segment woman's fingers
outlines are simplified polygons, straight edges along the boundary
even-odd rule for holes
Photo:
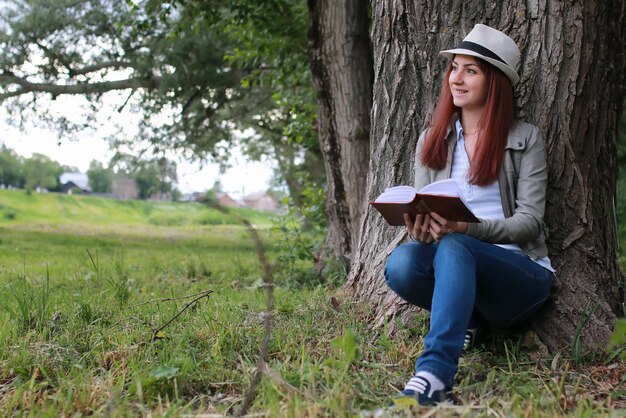
[[[450,221],[433,212],[429,214],[417,214],[414,221],[409,214],[405,212],[403,215],[408,234],[413,238],[425,243],[437,242],[445,235],[456,231],[456,222]]]
[[[422,242],[429,243],[433,241],[429,231],[430,220],[430,216],[427,214],[417,214],[414,221],[408,213],[404,213],[403,216],[407,230],[410,236],[415,239]]]
[[[431,219],[429,214],[421,215],[420,213],[416,219],[416,225],[418,224],[418,220],[422,221],[419,223],[420,227],[419,236],[420,241],[426,242],[426,240],[428,240],[430,236],[429,226],[430,222]]]
[[[453,221],[449,221],[438,214],[434,212],[431,212],[431,218],[440,226],[444,229],[447,229],[449,225],[453,223]]]
[[[408,213],[404,213],[403,216],[407,231],[410,236],[415,237],[413,234],[414,223]]]
[[[413,231],[413,222],[411,219],[411,215],[407,214],[409,213],[405,213],[401,216],[404,216],[404,223],[406,226],[407,231],[410,233]]]
[[[431,215],[431,219],[429,227],[435,241],[439,241],[443,236],[450,233],[455,232],[455,222],[447,220],[436,213],[432,212]]]

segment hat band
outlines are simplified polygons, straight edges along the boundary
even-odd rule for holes
[[[463,41],[454,49],[465,49],[473,51],[478,53],[486,57],[499,61],[508,66],[508,64],[496,54],[490,50],[476,43],[468,41]]]

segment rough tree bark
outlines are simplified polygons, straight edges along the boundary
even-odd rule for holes
[[[389,185],[412,183],[415,142],[433,110],[446,63],[436,52],[454,45],[479,22],[506,31],[518,44],[522,53],[521,81],[516,88],[518,117],[538,125],[546,141],[549,169],[549,186],[546,219],[550,232],[549,245],[551,259],[558,272],[552,299],[532,326],[549,349],[560,349],[572,343],[577,327],[582,327],[581,345],[590,348],[604,345],[611,334],[616,315],[623,314],[624,282],[616,260],[615,198],[617,171],[617,133],[625,91],[626,57],[625,4],[622,0],[586,1],[505,0],[493,3],[480,0],[414,1],[385,0],[373,2],[373,41],[375,75],[368,196],[372,198]],[[379,325],[386,317],[393,325],[394,319],[407,320],[416,312],[391,294],[384,284],[383,269],[388,255],[405,237],[397,228],[388,227],[379,215],[369,209],[364,220],[360,243],[346,287],[357,299],[374,303]]]
[[[367,4],[362,0],[308,0],[309,15],[308,52],[318,103],[318,135],[325,166],[327,186],[326,212],[328,223],[328,233],[320,261],[329,257],[344,261],[347,269],[358,242],[365,207],[366,178],[368,169],[370,128],[369,115],[371,106],[373,78],[371,47],[368,27]]]

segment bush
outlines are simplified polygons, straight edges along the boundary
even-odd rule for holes
[[[295,204],[287,198],[283,199],[283,203],[288,209],[286,213],[275,218],[272,226],[273,240],[277,243],[276,250],[275,269],[278,282],[284,285],[309,286],[316,286],[322,284],[330,284],[323,278],[332,276],[332,282],[336,282],[339,275],[331,268],[326,268],[322,275],[316,270],[316,265],[320,247],[324,241],[327,226],[324,212],[326,193],[325,189],[311,180],[307,174],[303,174],[302,181],[306,186],[302,191],[299,202]]]
[[[11,209],[5,209],[3,213],[3,217],[7,220],[15,220],[17,217],[17,213],[15,210]]]
[[[230,224],[234,223],[236,222],[227,220],[227,216],[218,212],[214,210],[204,212],[198,221],[201,225],[209,225]]]
[[[157,212],[151,214],[148,218],[148,223],[159,226],[180,226],[190,223],[187,217],[180,213],[175,213]]]

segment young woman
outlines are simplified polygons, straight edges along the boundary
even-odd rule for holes
[[[416,363],[415,375],[411,377],[401,395],[393,399],[394,404],[432,404],[448,400],[464,344],[471,343],[481,322],[504,327],[524,321],[536,312],[548,297],[554,273],[549,260],[545,240],[544,210],[547,173],[543,141],[536,126],[513,120],[513,86],[520,80],[515,70],[521,55],[514,41],[502,32],[479,23],[457,47],[439,53],[450,60],[431,125],[419,138],[416,151],[415,186],[417,190],[434,181],[453,177],[480,223],[454,222],[432,213],[412,219],[405,213],[407,231],[412,241],[396,248],[386,264],[385,275],[388,286],[403,299],[431,312],[430,329],[424,340],[424,350]]]

